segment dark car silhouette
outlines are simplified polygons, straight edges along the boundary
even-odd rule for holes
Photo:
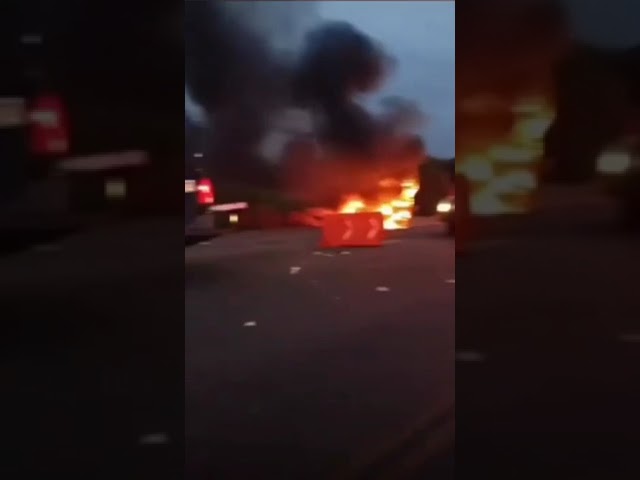
[[[190,99],[187,92],[185,92],[185,226],[185,245],[188,246],[208,240],[216,236],[215,216],[211,208],[215,202],[215,191],[213,181],[207,176],[206,167],[208,163],[207,132],[208,122],[202,110],[195,108]]]

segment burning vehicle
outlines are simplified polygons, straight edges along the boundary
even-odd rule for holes
[[[379,183],[379,188],[378,193],[369,200],[359,195],[352,195],[347,197],[337,210],[341,213],[380,212],[383,217],[383,229],[388,230],[407,229],[411,224],[414,208],[414,198],[419,188],[418,182],[414,179],[407,179],[400,181],[390,178]]]
[[[387,106],[387,114],[380,117],[373,116],[356,100],[357,96],[377,91],[394,63],[376,42],[345,22],[328,22],[310,32],[293,75],[292,88],[296,106],[309,112],[310,124],[304,133],[291,141],[283,162],[288,179],[285,191],[312,207],[307,211],[315,213],[322,208],[326,212],[350,213],[379,212],[384,216],[384,228],[388,230],[409,228],[414,212],[414,198],[419,188],[418,168],[425,156],[425,149],[421,139],[402,130],[398,125],[421,116],[411,102],[396,99]],[[313,223],[317,224],[316,214]]]
[[[377,42],[348,23],[339,21],[319,22],[308,7],[298,13],[266,8],[259,16],[251,9],[222,2],[196,2],[187,9],[189,29],[185,39],[186,73],[194,98],[218,119],[215,142],[215,172],[223,172],[225,179],[233,177],[234,185],[250,184],[273,193],[268,199],[261,197],[261,201],[275,203],[274,197],[300,206],[300,211],[312,212],[316,224],[318,211],[355,212],[375,211],[383,214],[387,229],[408,228],[414,213],[414,198],[418,188],[418,166],[425,156],[424,148],[412,139],[413,134],[398,126],[420,116],[410,102],[395,101],[387,108],[395,114],[380,118],[370,113],[360,102],[362,96],[378,91],[395,63]],[[295,14],[306,18],[309,28],[303,37],[297,33],[287,41],[274,26],[282,24],[277,20]],[[297,44],[295,51],[280,47]],[[249,172],[259,172],[249,178]]]

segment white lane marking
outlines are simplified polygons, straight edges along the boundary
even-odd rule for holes
[[[448,284],[455,284],[455,279],[447,279],[446,282]]]
[[[291,267],[290,268],[290,274],[293,275],[300,273],[301,267],[297,266],[293,266]]]
[[[640,334],[621,334],[618,336],[618,340],[622,342],[629,343],[640,343]]]
[[[349,255],[352,253],[349,251],[342,251],[341,250],[340,255]]]
[[[376,291],[381,292],[388,292],[391,290],[387,287],[383,286],[378,286],[377,288],[376,286]]]
[[[257,323],[254,321],[246,321],[248,322],[244,322],[243,326],[246,327],[253,327],[257,326]]]
[[[482,353],[474,351],[459,351],[461,352],[456,352],[455,357],[456,361],[463,362],[474,363],[478,363],[486,361],[486,355]]]
[[[144,435],[139,438],[139,444],[144,445],[160,445],[169,443],[169,437],[166,433],[162,432],[154,433]]]

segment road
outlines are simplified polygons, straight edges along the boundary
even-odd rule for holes
[[[138,478],[181,478],[184,462],[183,436],[184,400],[183,295],[184,265],[182,255],[182,217],[171,219],[107,224],[11,255],[0,258],[0,284],[2,315],[0,326],[0,375],[3,379],[3,407],[0,418],[5,436],[11,440],[0,463],[0,477],[23,478],[29,471],[37,476],[67,475],[89,478],[117,478],[123,475]],[[169,439],[149,446],[143,440],[150,434],[164,436]]]
[[[372,460],[385,460],[407,441],[420,456],[450,445],[453,424],[454,314],[454,244],[427,226],[394,235],[384,247],[340,252],[332,256],[314,254],[317,231],[254,232],[223,237],[189,250],[183,258],[182,218],[104,225],[0,259],[2,306],[0,371],[3,381],[3,408],[0,420],[5,438],[12,439],[0,465],[3,476],[16,478],[31,470],[36,476],[73,473],[86,478],[118,478],[125,472],[136,478],[183,478],[186,422],[189,479],[331,478],[333,473],[352,476],[368,468]]]
[[[375,466],[371,462],[383,460],[395,467],[392,454],[415,436],[420,456],[451,447],[454,410],[454,313],[455,274],[453,242],[441,234],[439,226],[425,225],[409,231],[392,233],[383,247],[318,252],[318,232],[306,230],[243,233],[213,240],[186,252],[185,305],[187,477],[194,479],[305,479],[356,478]]]
[[[544,210],[497,235],[479,235],[476,250],[456,259],[457,284],[456,293],[456,461],[456,474],[480,476],[509,472],[507,476],[522,478],[525,471],[533,478],[545,478],[552,473],[563,473],[562,478],[639,478],[635,436],[639,428],[637,410],[640,400],[637,387],[640,376],[640,333],[637,276],[640,269],[640,251],[637,237],[622,235],[616,228],[615,209],[604,199],[592,192],[565,188],[547,195]]]

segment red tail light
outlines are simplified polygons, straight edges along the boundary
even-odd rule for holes
[[[208,205],[213,204],[215,199],[213,184],[209,178],[204,178],[199,180],[197,186],[197,200],[200,205]]]
[[[56,154],[63,154],[67,153],[69,140],[68,121],[65,105],[59,96],[51,94],[44,94],[37,96],[29,112],[29,118],[31,125],[31,147],[33,152],[37,154],[47,155]]]

